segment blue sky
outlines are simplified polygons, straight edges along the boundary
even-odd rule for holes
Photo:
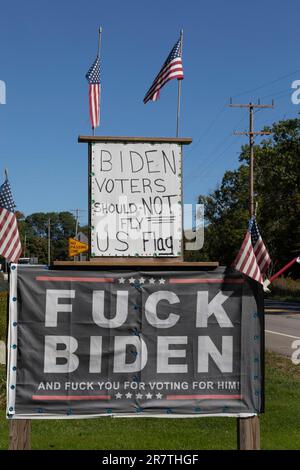
[[[248,125],[247,111],[227,108],[230,95],[236,103],[260,99],[267,103],[275,98],[275,109],[261,111],[255,115],[256,130],[279,119],[298,116],[300,106],[291,104],[291,82],[300,78],[299,47],[299,3],[295,0],[283,1],[275,0],[253,1],[191,0],[140,1],[52,0],[17,1],[1,4],[0,25],[0,80],[5,81],[7,89],[7,103],[0,106],[0,173],[7,167],[18,209],[27,214],[39,211],[58,211],[78,208],[87,210],[87,145],[77,143],[77,136],[90,134],[85,74],[95,57],[97,46],[97,31],[100,24],[103,28],[102,67],[102,97],[101,126],[97,131],[97,135],[160,136],[175,136],[177,88],[176,80],[169,82],[163,90],[159,101],[145,105],[141,102],[145,93],[179,35],[180,28],[184,28],[184,43],[183,60],[185,77],[182,88],[182,105],[180,135],[193,138],[193,144],[184,151],[184,197],[186,203],[195,203],[199,194],[206,194],[216,187],[226,169],[237,167],[240,145],[246,142],[246,138],[233,136],[233,130],[246,130]],[[85,222],[88,214],[83,212],[81,222]]]

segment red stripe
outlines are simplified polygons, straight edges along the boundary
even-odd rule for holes
[[[89,85],[89,109],[90,119],[92,127],[93,127],[93,123],[94,119],[93,121],[92,105],[92,85]]]
[[[89,105],[90,117],[92,128],[98,127],[99,123],[99,119],[100,97],[100,85],[98,84],[90,84],[89,87]]]
[[[179,62],[181,63],[172,63],[168,70],[164,70],[160,75],[157,80],[154,81],[152,85],[150,90],[148,91],[147,95],[151,95],[157,86],[158,87],[162,87],[164,83],[164,82],[169,76],[175,72],[178,72],[178,77],[182,77],[183,79],[183,69],[181,61]],[[171,78],[175,78],[177,77],[173,77]]]
[[[11,251],[9,257],[8,255],[8,260],[11,262],[17,262],[21,254],[22,250],[21,244],[19,239],[18,237],[14,245],[12,250]]]
[[[233,266],[237,266],[237,265],[242,257],[242,256],[244,252],[245,247],[247,244],[250,236],[248,231],[244,239],[241,247],[237,255],[233,264]]]
[[[183,79],[183,74],[181,78],[181,76],[176,76],[167,78],[164,82],[164,83],[159,86],[156,87],[153,91],[148,97],[144,99],[144,103],[146,104],[149,101],[149,99],[150,101],[157,92],[159,97],[159,92],[164,85],[169,81],[177,78],[178,80]]]
[[[31,400],[38,401],[76,401],[97,400],[110,400],[112,396],[106,395],[101,395],[95,396],[97,395],[91,396],[85,395],[79,396],[81,395],[65,395],[67,396],[59,395],[58,396],[52,395],[33,395]]]
[[[255,257],[253,250],[253,248],[251,244],[250,245],[248,249],[245,253],[245,257],[242,263],[242,264],[239,269],[242,272],[246,272],[246,266],[250,259],[250,265],[251,263]]]
[[[106,282],[110,283],[114,282],[114,278],[96,277],[74,277],[50,276],[37,276],[36,279],[38,281],[47,281],[60,282],[64,281],[73,282],[87,282],[98,283],[96,282],[102,283],[106,283]]]
[[[267,264],[266,268],[270,263],[270,258],[266,248],[264,246],[264,248],[258,260],[258,264],[259,264],[261,271],[264,268],[266,263],[268,263]]]
[[[260,279],[261,277],[258,265],[257,265],[254,272],[252,277],[259,282],[260,282]]]
[[[8,217],[12,217],[2,236],[0,242],[0,252],[8,261],[17,262],[21,254],[21,244],[20,242],[16,216],[10,212],[5,210],[5,215],[1,222],[0,231],[3,227]],[[11,247],[12,241],[16,238],[15,244]],[[4,213],[4,210],[0,212]]]
[[[7,234],[6,240],[8,240],[3,251],[2,252],[4,257],[6,257],[7,253],[9,250],[11,246],[11,244],[16,235],[18,235],[18,231],[17,226],[13,226],[10,230],[10,233]],[[20,240],[18,239],[17,239],[14,245]],[[1,242],[2,244],[2,239]]]
[[[270,259],[268,259],[267,256],[261,264],[260,267],[261,272],[264,274],[266,271],[270,263]]]
[[[246,270],[246,262],[244,269],[243,267],[243,272],[248,276],[250,275],[252,270],[254,267],[254,265],[257,265],[255,256],[252,253],[251,257],[249,256],[248,262],[250,259],[250,263],[249,261],[248,266]]]
[[[170,284],[178,284],[203,283],[223,283],[240,284],[244,283],[244,279],[228,279],[230,278],[224,279],[211,279],[213,278],[207,279],[203,279],[192,278],[188,279],[182,278],[170,278],[169,281]]]
[[[171,76],[166,77],[162,83],[156,86],[156,87],[151,94],[146,100],[146,102],[152,99],[153,95],[155,95],[155,93],[158,93],[163,86],[169,81],[173,79],[182,79],[183,77],[183,75],[176,75],[176,76],[169,77]]]
[[[242,399],[242,395],[167,395],[166,399],[169,400],[190,400],[194,399],[217,400],[232,400],[236,399],[240,400]]]
[[[5,241],[10,234],[11,231],[14,230],[15,216],[12,216],[12,217],[6,228],[1,237],[0,241],[1,245],[4,244]],[[1,226],[0,227],[0,231],[3,228],[7,220],[9,215],[11,215],[11,213],[8,213],[8,214],[2,222]]]
[[[146,94],[144,99],[144,103],[145,103],[150,100],[152,95],[165,85],[169,80],[165,80],[172,72],[173,67],[173,71],[177,70],[181,72],[176,76],[169,78],[171,79],[175,78],[182,79],[184,78],[182,66],[182,62],[181,58],[177,58],[171,62],[165,67],[161,70],[153,82],[150,88]],[[180,67],[176,66],[180,65]]]
[[[163,79],[164,76],[168,74],[170,69],[179,65],[182,67],[182,60],[181,58],[177,58],[175,59],[162,68],[152,83],[152,84],[146,95],[147,98],[147,96],[161,79]]]
[[[257,258],[258,264],[260,263],[262,259],[266,256],[267,251],[266,248],[263,243],[260,243],[259,246],[256,247],[255,251],[254,251]]]

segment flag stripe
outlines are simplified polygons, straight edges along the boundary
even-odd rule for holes
[[[150,96],[156,88],[160,88],[166,83],[165,81],[168,77],[175,78],[183,78],[183,69],[181,59],[176,59],[165,69],[161,71],[159,75],[157,76],[145,97],[146,101],[149,95]]]
[[[249,226],[241,247],[237,255],[233,264],[233,267],[261,284],[263,283],[263,275],[271,262],[271,259],[267,250],[261,238],[255,218],[254,217],[249,221]]]
[[[2,185],[0,189],[0,254],[5,257],[8,262],[18,262],[22,252],[16,216],[14,212],[15,204],[13,200],[9,183],[7,179]]]
[[[89,85],[89,93],[88,91],[89,99],[89,112],[91,124],[92,128],[94,129],[99,126],[100,122],[100,91],[101,87],[100,82],[100,60],[98,55],[86,75]]]
[[[160,89],[169,81],[176,78],[180,80],[184,78],[182,63],[182,50],[181,37],[176,43],[170,53],[168,57],[164,63],[160,71],[155,78],[145,96],[143,102],[146,104],[149,100],[156,101],[159,97],[160,93]]]
[[[6,230],[4,235],[0,241],[1,245],[1,249],[5,257],[6,253],[9,248],[13,238],[17,230],[17,225],[15,217],[13,213],[13,218],[10,222]]]
[[[250,238],[248,233],[247,233],[242,245],[242,246],[235,262],[236,264],[236,269],[239,270],[241,269],[242,264],[243,264],[246,257],[247,251],[250,244]]]

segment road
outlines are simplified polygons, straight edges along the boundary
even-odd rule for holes
[[[291,357],[291,355],[295,349],[292,346],[293,342],[300,339],[300,303],[292,302],[283,302],[272,300],[265,300],[265,335],[266,349]]]

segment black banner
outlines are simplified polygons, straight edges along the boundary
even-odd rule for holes
[[[235,271],[223,268],[210,271],[130,271],[126,270],[100,271],[63,271],[12,265],[9,334],[9,375],[7,413],[9,418],[85,417],[109,415],[116,416],[157,416],[169,417],[215,415],[228,415],[243,416],[262,412],[262,336],[263,295],[261,286]]]

